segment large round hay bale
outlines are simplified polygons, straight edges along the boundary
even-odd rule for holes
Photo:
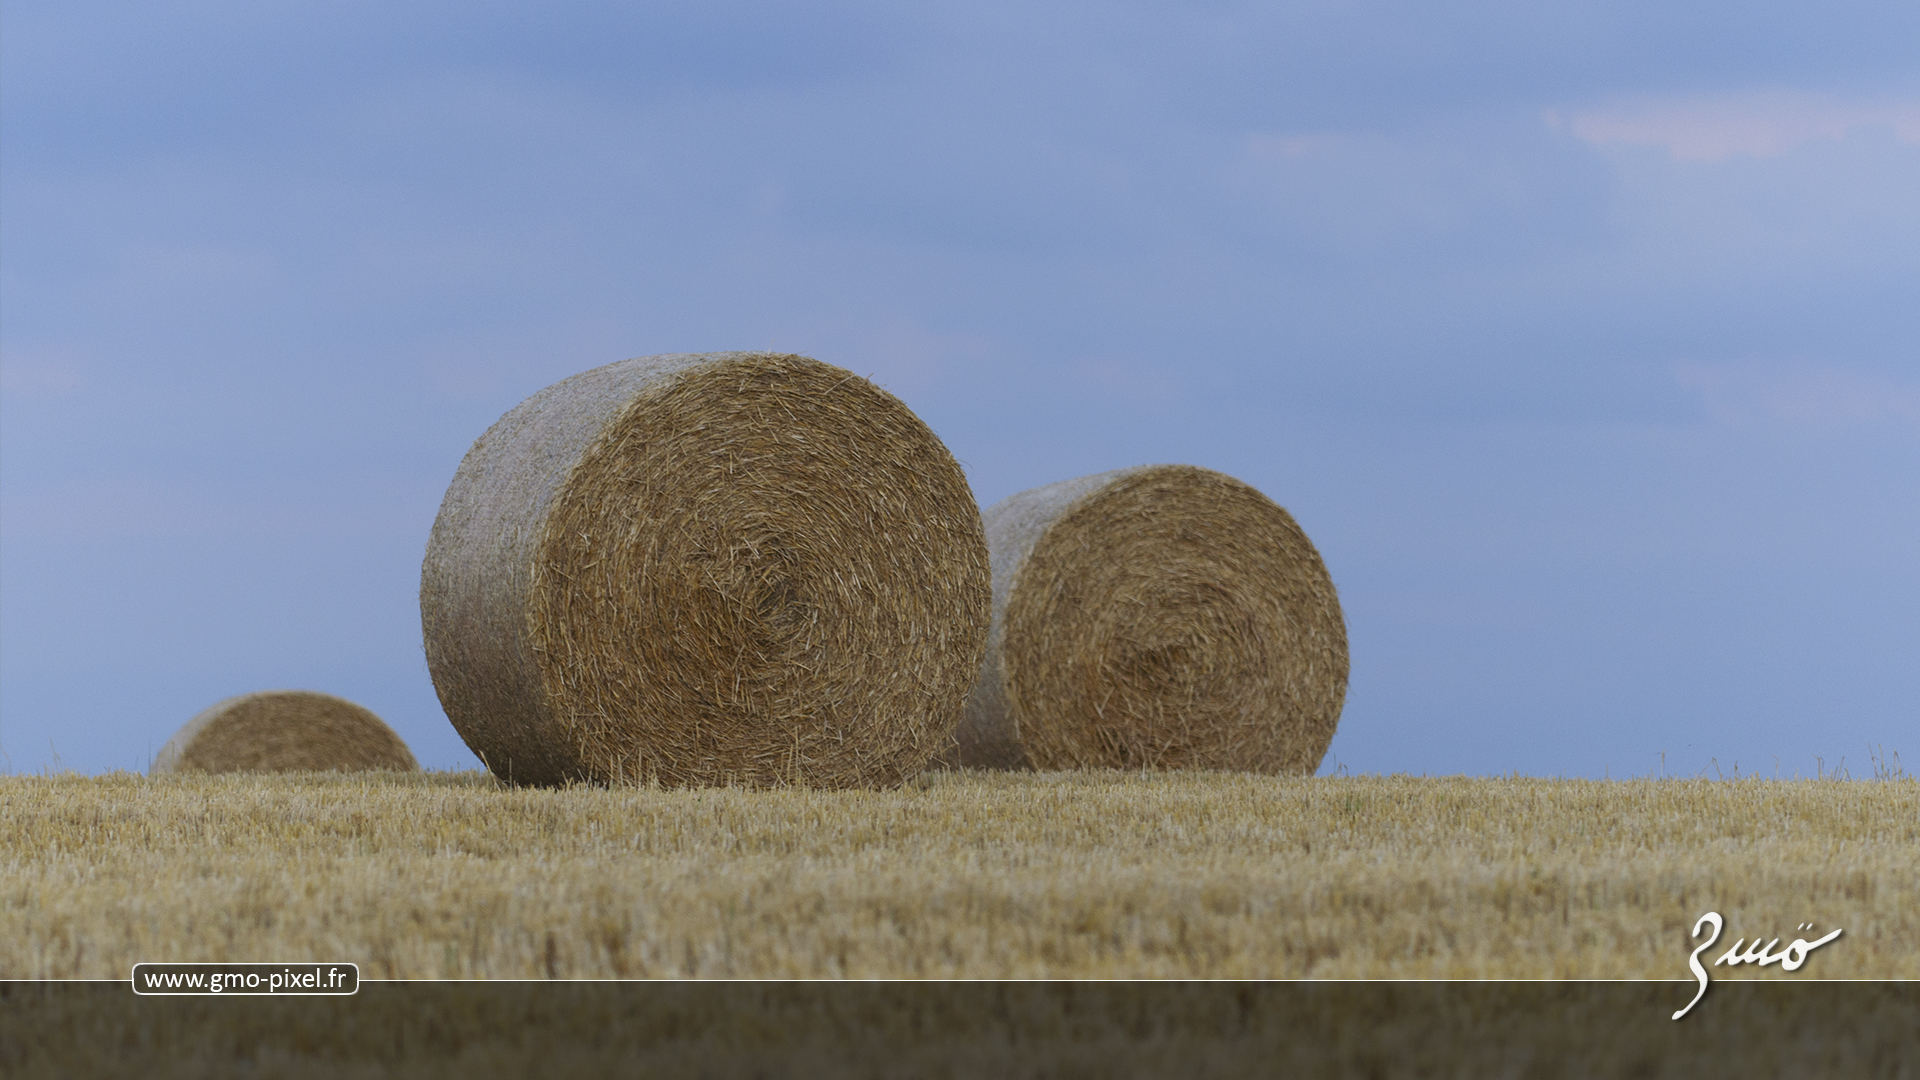
[[[149,770],[152,775],[193,772],[216,773],[257,773],[303,771],[418,770],[417,762],[401,738],[373,712],[352,702],[319,692],[292,690],[258,692],[225,699],[200,712],[179,729],[154,758]]]
[[[652,782],[668,785],[894,786],[917,774],[952,735],[979,664],[990,619],[990,572],[979,512],[959,465],[933,433],[898,400],[855,374],[804,357],[756,352],[641,357],[581,373],[540,391],[504,416],[467,453],[444,499],[423,564],[421,599],[427,661],[447,716],[492,772],[517,784]]]
[[[1141,466],[1070,480],[1012,495],[985,512],[993,575],[993,619],[987,654],[954,746],[941,755],[944,764],[999,768],[1191,768],[1303,774],[1314,772],[1332,738],[1345,697],[1349,664],[1344,623],[1333,583],[1317,551],[1288,512],[1250,486],[1217,472],[1182,465]]]

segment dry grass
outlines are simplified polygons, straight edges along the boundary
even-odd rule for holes
[[[124,978],[135,961],[349,960],[368,977],[1551,977],[1684,979],[1692,920],[1710,908],[1726,916],[1728,936],[1787,935],[1807,920],[1847,931],[1787,979],[1920,977],[1920,782],[1281,778],[1244,774],[1110,773],[934,774],[899,791],[507,789],[480,773],[137,777],[0,777],[0,978]]]
[[[375,982],[348,998],[134,997],[123,983],[0,983],[0,1074],[11,1080],[135,1075],[145,1080],[404,1078],[740,1077],[745,1078],[1132,1078],[1363,1077],[1628,1077],[1920,1077],[1910,1046],[1920,1025],[1920,996],[1895,983],[1746,983],[1721,987],[1681,1024],[1667,1018],[1685,991],[1670,983],[1202,982],[628,982]]]

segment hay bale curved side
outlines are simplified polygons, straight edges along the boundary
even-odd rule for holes
[[[149,775],[196,772],[215,773],[248,773],[306,771],[418,770],[418,763],[402,739],[373,712],[348,700],[312,691],[284,690],[258,692],[225,699],[195,715],[168,740],[150,765]]]
[[[1349,676],[1345,628],[1333,583],[1318,553],[1290,514],[1250,486],[1217,472],[1179,464],[1129,468],[1055,483],[1011,496],[985,511],[995,588],[988,651],[954,744],[941,758],[942,764],[990,768],[1161,767],[1309,774],[1317,768],[1337,725]]]
[[[669,785],[893,786],[916,774],[950,740],[983,651],[990,618],[990,568],[978,510],[957,461],[900,401],[850,372],[804,357],[757,352],[648,356],[585,372],[547,388],[516,407],[473,445],[447,492],[423,562],[421,601],[428,664],[449,719],[493,772],[516,783],[653,781]]]

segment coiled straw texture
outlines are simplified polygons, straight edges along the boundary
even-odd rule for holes
[[[371,710],[337,697],[312,691],[285,690],[259,692],[225,699],[195,715],[159,751],[149,769],[150,775],[193,772],[218,773],[249,773],[305,771],[417,770],[417,761],[400,737]]]
[[[1185,465],[1140,466],[1056,483],[1010,496],[984,514],[993,568],[993,620],[985,662],[954,744],[940,756],[942,764],[994,768],[1186,768],[1306,775],[1316,769],[1334,733],[1345,697],[1348,672],[1347,636],[1335,588],[1317,551],[1289,513],[1257,490],[1224,474]]]
[[[444,709],[462,736],[495,774],[519,784],[643,782],[674,786],[892,787],[915,775],[951,739],[982,654],[990,617],[990,572],[978,508],[956,460],[900,401],[855,374],[804,357],[751,352],[646,356],[588,371],[546,388],[507,414],[473,445],[446,494],[423,563],[421,602],[427,660]]]

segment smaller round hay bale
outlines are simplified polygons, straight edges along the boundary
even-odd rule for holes
[[[306,771],[418,770],[418,763],[402,739],[372,711],[340,698],[312,691],[284,690],[251,693],[223,700],[195,715],[165,744],[150,766],[149,775],[195,772],[212,773],[260,773]]]
[[[1348,675],[1347,635],[1335,588],[1317,551],[1289,513],[1251,486],[1217,472],[1180,464],[1136,467],[1056,483],[1010,496],[984,512],[993,580],[993,610],[986,657],[953,745],[939,763],[984,768],[1194,768],[1300,775],[1314,772],[1331,741],[1343,705]]]

